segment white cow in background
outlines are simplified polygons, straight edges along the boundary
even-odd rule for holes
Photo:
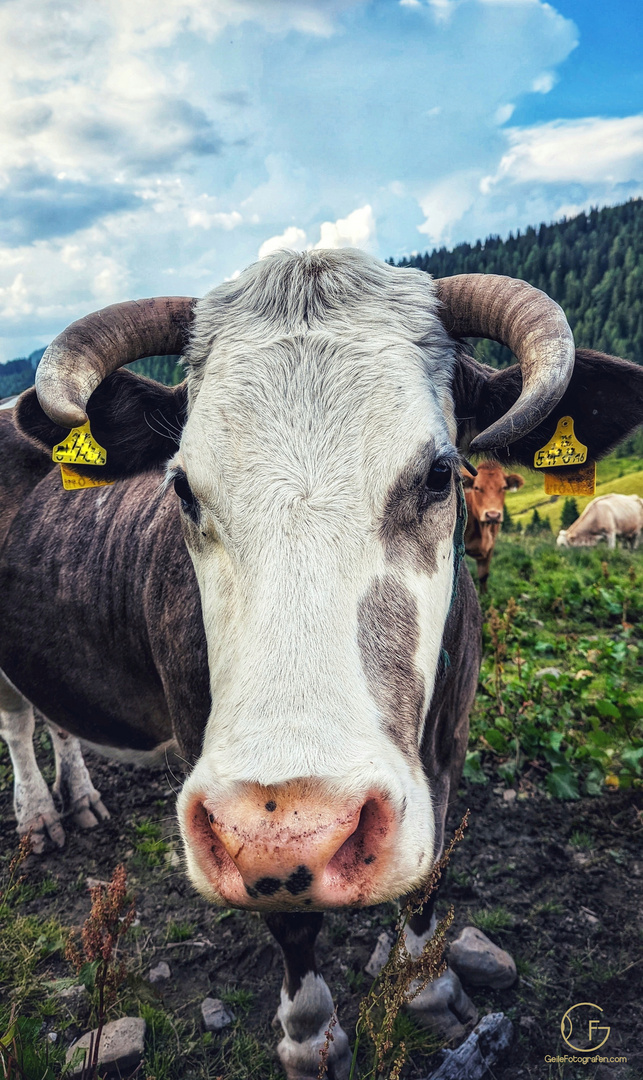
[[[630,544],[633,550],[637,548],[643,527],[643,501],[639,496],[614,493],[596,497],[585,508],[577,520],[566,530],[561,529],[556,542],[560,546],[593,546],[603,539],[607,542],[609,548],[614,549],[616,545],[616,537],[620,536]]]

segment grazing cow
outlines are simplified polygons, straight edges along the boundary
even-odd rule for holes
[[[635,550],[643,530],[643,501],[639,496],[613,493],[597,497],[588,504],[576,521],[566,530],[560,530],[557,539],[558,546],[594,546],[601,540],[605,540],[611,550],[616,547],[616,537],[619,536]]]
[[[278,1051],[289,1078],[315,1077],[333,998],[314,962],[314,944],[324,908],[368,905],[403,895],[423,882],[442,849],[447,805],[461,774],[480,657],[480,610],[471,579],[461,562],[464,515],[458,447],[528,464],[564,415],[574,414],[577,432],[594,457],[608,451],[640,418],[643,370],[625,361],[578,351],[560,307],[523,281],[468,274],[436,283],[422,272],[388,266],[354,250],[272,254],[200,300],[167,298],[116,305],[73,324],[49,347],[38,369],[36,384],[0,422],[4,517],[0,518],[0,666],[8,679],[1,717],[26,792],[36,764],[28,759],[33,704],[60,729],[111,752],[151,753],[173,740],[192,767],[178,799],[178,813],[190,879],[211,901],[263,911],[284,952],[286,972],[279,1013],[284,1035]],[[78,473],[115,483],[67,493],[50,461],[52,447],[87,418],[108,459],[103,467],[77,465]],[[450,971],[416,1000],[416,1015],[454,1035],[476,1013]],[[187,383],[171,389],[117,368],[140,356],[186,351]],[[520,364],[498,372],[471,359],[460,341],[467,336],[488,336],[510,345]],[[329,1055],[330,1074],[339,1080],[349,1075],[348,1043],[338,1024]],[[432,932],[429,905],[407,927],[408,944],[415,952]],[[18,799],[19,828],[25,828],[35,807]]]
[[[463,484],[467,509],[467,520],[464,539],[466,554],[476,560],[478,579],[482,592],[486,591],[490,564],[496,539],[501,527],[504,515],[504,504],[506,491],[514,492],[524,485],[524,478],[518,473],[507,474],[496,461],[485,460],[477,466],[477,476],[473,476],[467,470],[463,471]]]

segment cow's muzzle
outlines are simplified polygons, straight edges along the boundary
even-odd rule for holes
[[[214,891],[228,904],[259,910],[298,908],[318,909],[374,903],[379,897],[379,881],[386,874],[393,853],[398,817],[387,795],[371,791],[366,798],[349,801],[332,797],[321,782],[294,781],[276,786],[245,785],[234,797],[221,801],[195,796],[191,799],[184,820],[187,842]]]

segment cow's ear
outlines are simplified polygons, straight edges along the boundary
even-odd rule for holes
[[[505,474],[505,480],[508,492],[513,493],[519,490],[524,484],[524,478],[519,474],[513,473],[511,474]]]
[[[466,489],[471,489],[474,484],[474,477],[467,472],[463,471],[461,476],[463,488]]]
[[[588,448],[588,459],[595,460],[605,455],[642,422],[643,413],[643,367],[621,359],[592,351],[579,349],[576,353],[575,366],[569,386],[555,410],[526,436],[506,448],[493,448],[493,455],[498,461],[511,462],[533,468],[535,454],[552,438],[561,417],[572,416],[576,438]],[[453,388],[459,431],[459,443],[465,451],[473,437],[504,415],[519,396],[522,382],[518,364],[497,371],[461,355],[456,366]]]
[[[177,450],[186,418],[187,392],[184,383],[174,387],[165,386],[152,380],[125,370],[119,370],[106,378],[90,397],[87,408],[92,435],[107,452],[107,464],[100,467],[73,465],[74,471],[108,480],[162,468]],[[15,409],[15,424],[27,438],[50,456],[54,446],[65,439],[70,431],[55,424],[44,412],[33,388],[22,394]]]

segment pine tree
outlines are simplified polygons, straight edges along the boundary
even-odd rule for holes
[[[567,497],[564,502],[561,515],[561,529],[567,529],[579,516],[579,512],[575,497]]]

